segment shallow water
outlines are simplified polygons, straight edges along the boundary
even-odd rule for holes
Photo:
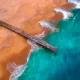
[[[59,49],[55,52],[57,53],[51,52],[51,51],[44,48],[40,48],[34,51],[30,56],[28,63],[26,63],[26,67],[27,66],[23,73],[22,73],[20,77],[17,78],[17,80],[80,80],[80,44],[79,46],[80,42],[80,9],[73,9],[71,12],[73,13],[73,17],[68,18],[70,19],[63,20],[63,19],[59,21],[57,25],[55,26],[60,29],[59,30],[58,32],[52,32],[47,35],[44,39],[44,40],[53,45],[57,47]]]

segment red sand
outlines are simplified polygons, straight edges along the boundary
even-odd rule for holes
[[[14,26],[24,30],[29,33],[33,35],[41,33],[44,29],[40,26],[39,22],[40,20],[44,20],[52,18],[54,16],[54,12],[53,9],[57,6],[63,5],[64,4],[66,0],[46,0],[48,1],[44,0],[1,0],[0,3],[0,20],[2,20],[9,23]],[[26,59],[30,49],[30,45],[27,43],[27,39],[23,38],[23,37],[8,30],[3,27],[0,26],[0,80],[10,80],[8,79],[10,74],[6,69],[6,64],[8,64],[10,62],[15,62],[17,64],[21,64],[25,63]]]

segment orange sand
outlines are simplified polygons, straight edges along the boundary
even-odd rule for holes
[[[40,26],[39,22],[40,20],[44,20],[52,18],[54,16],[54,12],[53,9],[57,6],[63,5],[64,4],[66,0],[1,0],[0,3],[0,20],[2,20],[11,24],[14,26],[24,30],[29,33],[33,35],[41,33],[44,29]],[[0,26],[0,80],[10,80],[8,79],[10,74],[6,69],[6,64],[8,64],[10,62],[15,62],[17,64],[22,64],[26,62],[26,59],[30,49],[30,45],[27,43],[27,39],[26,39],[19,35],[8,30],[3,27]]]

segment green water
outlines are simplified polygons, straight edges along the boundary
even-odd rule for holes
[[[60,20],[57,25],[56,27],[60,29],[59,30],[58,32],[52,32],[47,35],[44,39],[44,40],[53,45],[57,47],[58,49],[56,53],[52,52],[51,51],[44,48],[39,48],[41,49],[36,50],[31,54],[30,59],[28,63],[27,65],[26,63],[27,68],[24,71],[21,76],[16,79],[19,80],[80,80],[80,9],[74,9],[71,11],[74,15],[74,16],[68,19],[64,20]]]

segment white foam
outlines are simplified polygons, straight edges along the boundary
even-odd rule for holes
[[[68,2],[73,3],[77,6],[74,8],[80,8],[80,0],[68,0]]]
[[[42,33],[41,33],[34,36],[40,39],[44,38],[45,36],[44,30]]]
[[[73,16],[73,14],[72,13],[61,8],[55,8],[54,10],[57,12],[61,12],[63,15],[63,19],[68,19],[68,18]]]
[[[39,22],[42,27],[46,27],[50,29],[51,31],[55,31],[56,27],[55,29],[54,21],[52,22],[51,22],[47,20],[42,20]]]
[[[22,74],[26,67],[25,65],[19,65],[21,66],[17,66],[16,69],[11,75],[9,79],[10,80],[16,80],[16,78],[20,76]]]
[[[26,65],[16,65],[16,63],[14,62],[12,63],[8,63],[6,67],[7,69],[11,74],[9,80],[16,80],[16,78],[20,76],[25,69],[26,67]]]

